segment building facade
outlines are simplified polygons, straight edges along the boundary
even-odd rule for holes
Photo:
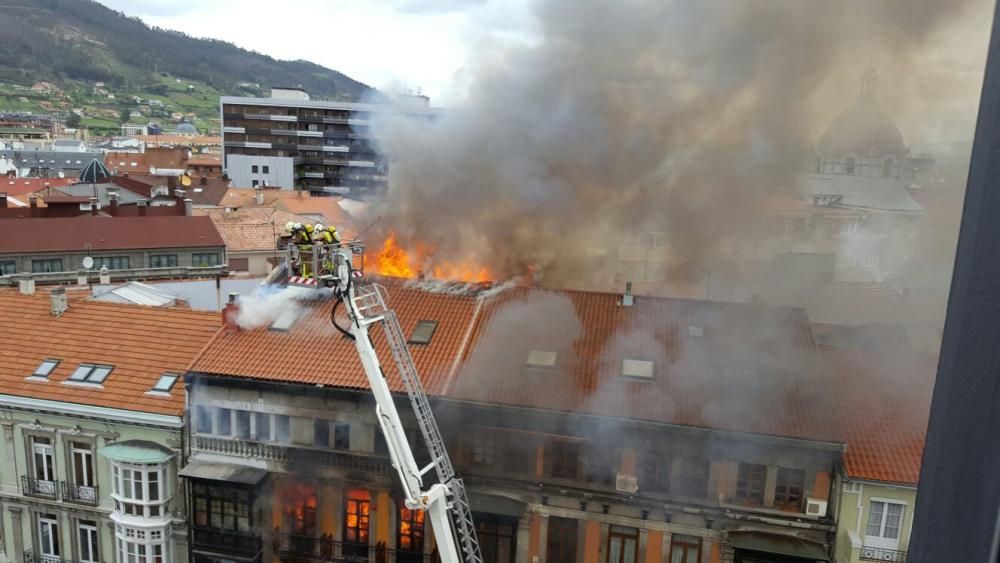
[[[0,295],[0,312],[5,320],[0,329],[5,346],[19,351],[0,366],[0,561],[15,563],[183,563],[187,561],[186,492],[177,478],[182,442],[184,392],[179,380],[184,367],[214,333],[219,323],[217,314],[185,310],[66,300],[65,292],[54,289],[51,296],[27,296],[6,292]]]
[[[266,186],[359,196],[377,193],[386,186],[387,162],[376,150],[371,130],[372,120],[376,114],[401,110],[385,105],[310,100],[308,94],[300,90],[274,88],[270,98],[223,97],[219,100],[222,123],[223,168],[236,186],[245,187]],[[405,107],[406,114],[432,116],[434,111],[427,107],[410,106]]]

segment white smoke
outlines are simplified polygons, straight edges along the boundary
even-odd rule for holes
[[[252,329],[271,325],[280,315],[290,312],[297,318],[304,310],[303,302],[331,297],[331,289],[308,289],[291,286],[285,287],[274,285],[261,285],[251,294],[239,297],[239,311],[235,320],[242,329]]]

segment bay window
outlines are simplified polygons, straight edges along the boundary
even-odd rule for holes
[[[169,528],[157,529],[146,529],[120,525],[116,525],[115,530],[118,561],[122,563],[164,563],[169,560]]]
[[[112,472],[113,496],[115,503],[115,510],[124,515],[147,518],[167,517],[167,502],[169,498],[169,493],[167,489],[163,465],[138,465],[118,463],[112,463]]]

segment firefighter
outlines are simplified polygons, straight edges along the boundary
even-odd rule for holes
[[[341,242],[341,238],[335,226],[328,227],[328,231],[332,239],[332,242],[338,246],[340,246]]]
[[[325,228],[322,224],[318,223],[314,225],[314,238],[319,242],[329,245],[334,242],[333,236],[331,235],[330,231]]]
[[[313,254],[312,237],[311,238],[312,225],[303,226],[300,222],[293,225],[293,243],[298,245],[301,263],[300,274],[303,277],[309,277],[311,272],[311,266]]]

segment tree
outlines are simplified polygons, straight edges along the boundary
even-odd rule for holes
[[[76,128],[80,127],[81,122],[81,118],[78,114],[74,113],[70,113],[66,120],[66,126],[70,128]]]

